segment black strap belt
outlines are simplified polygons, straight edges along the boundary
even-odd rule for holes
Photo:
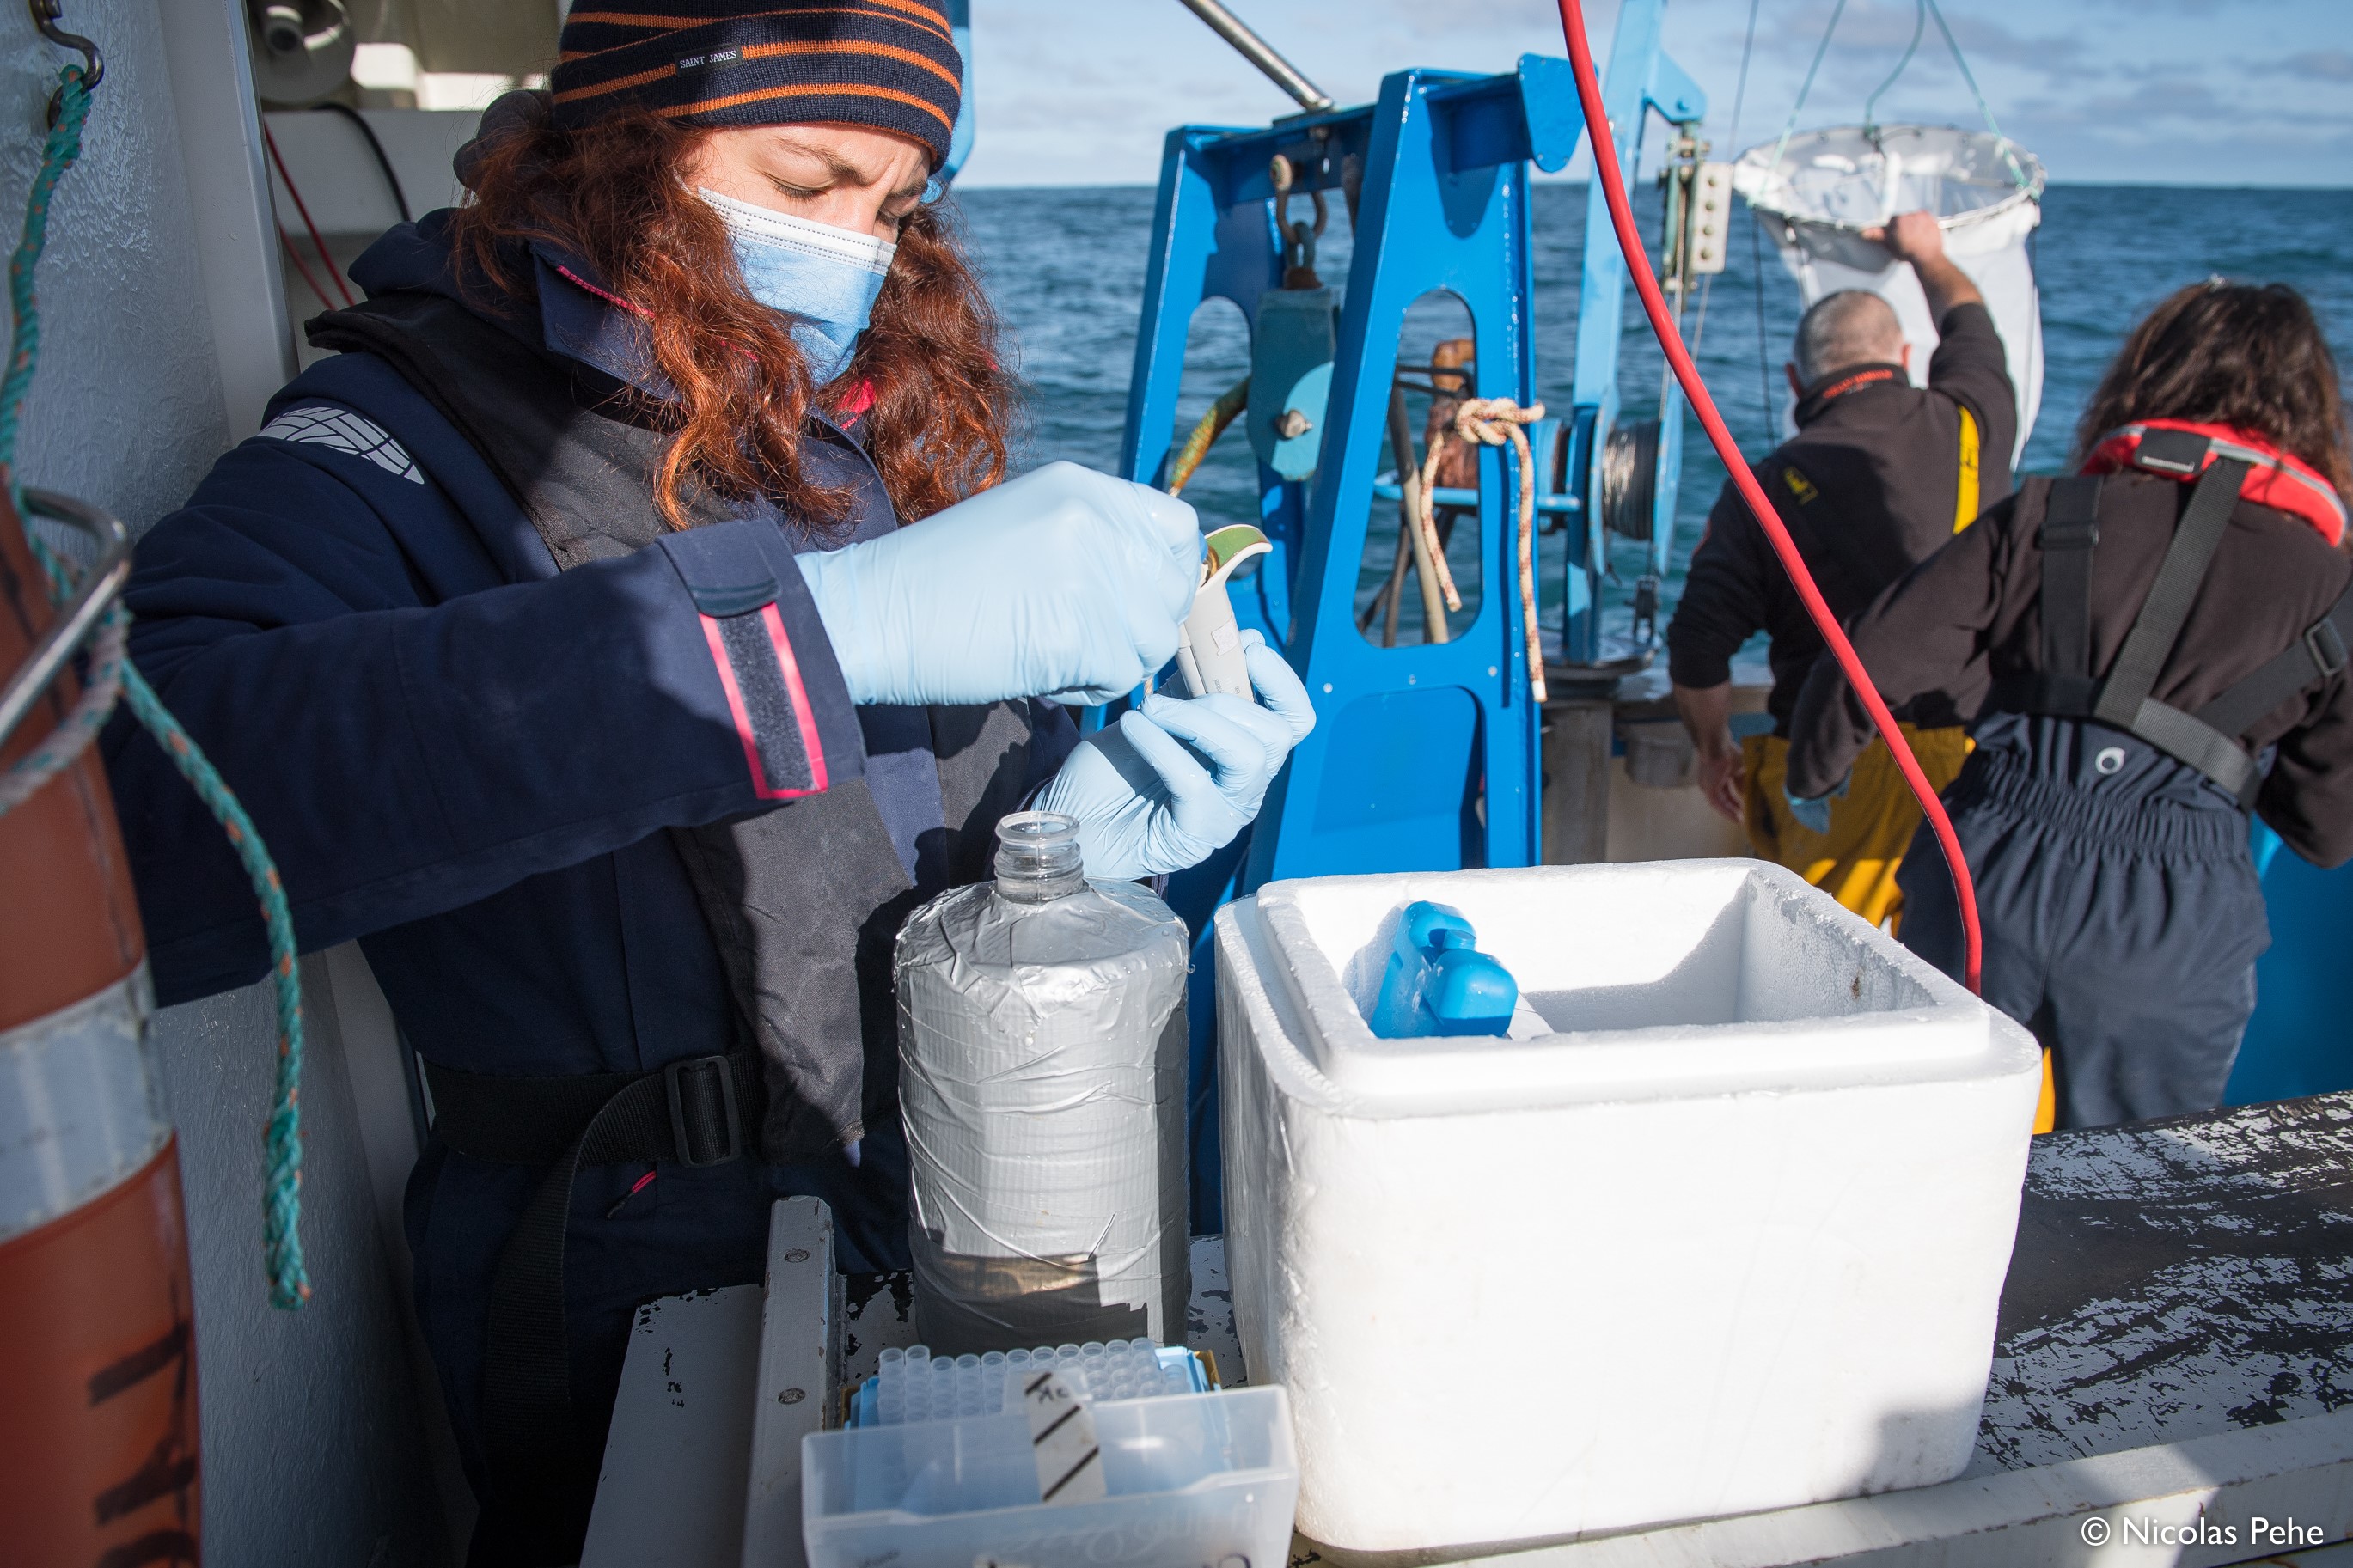
[[[2196,484],[2144,604],[2105,677],[2094,716],[2104,723],[2128,730],[2136,723],[2179,637],[2234,510],[2250,464],[2224,458],[2212,463]]]
[[[526,1077],[472,1074],[425,1061],[423,1066],[434,1109],[433,1134],[458,1152],[491,1162],[543,1165],[553,1162],[607,1114],[612,1120],[598,1128],[596,1152],[583,1150],[580,1165],[658,1161],[701,1166],[728,1163],[742,1154],[744,1125],[757,1121],[744,1108],[765,1102],[758,1053],[746,1050],[681,1061],[647,1072]]]
[[[2327,615],[2306,630],[2297,641],[2202,707],[2197,716],[2202,722],[2227,735],[2240,735],[2254,721],[2318,681],[2347,668],[2348,645],[2353,645],[2353,588],[2348,588]]]
[[[2096,476],[2076,476],[2052,481],[2040,540],[2043,554],[2040,605],[2042,626],[2042,670],[2054,680],[2079,681],[2090,686],[2090,565],[2098,533],[2096,514],[2101,481]]]
[[[546,1167],[498,1260],[490,1302],[483,1393],[483,1438],[493,1493],[509,1519],[586,1519],[599,1458],[582,1439],[572,1405],[565,1309],[565,1240],[575,1176],[582,1166],[662,1161],[696,1168],[728,1163],[744,1155],[747,1129],[759,1127],[766,1099],[759,1055],[746,1050],[677,1062],[650,1072],[509,1078],[461,1072],[426,1061],[425,1075],[435,1110],[432,1135],[458,1152],[488,1161]]]
[[[2094,720],[2130,733],[2202,773],[2251,809],[2263,780],[2256,760],[2239,739],[2256,721],[2310,687],[2347,668],[2353,638],[2353,587],[2286,648],[2192,713],[2157,700],[2150,694],[2179,637],[2236,503],[2249,464],[2217,456],[2197,483],[2142,608],[2105,679],[2090,676],[2090,566],[2097,538],[2098,479],[2082,476],[2053,481],[2040,540],[2043,553],[2041,596],[2042,669],[1998,681],[1989,698],[1989,709]],[[2143,465],[2165,472],[2196,472],[2206,453],[2203,438],[2189,437],[2198,450],[2177,455],[2163,442]]]

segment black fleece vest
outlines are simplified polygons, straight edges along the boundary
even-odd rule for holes
[[[760,1131],[760,1153],[774,1163],[807,1163],[864,1135],[868,1119],[890,1115],[896,1093],[895,1017],[889,974],[895,933],[919,900],[863,778],[756,814],[706,826],[670,830],[731,982],[742,1031],[762,1051],[768,1101]],[[562,570],[654,544],[666,528],[651,499],[668,436],[633,417],[628,394],[603,397],[572,363],[541,352],[442,295],[392,294],[315,319],[307,329],[313,346],[373,353],[391,365],[468,439],[514,499]],[[986,875],[997,820],[1018,806],[1029,783],[1033,731],[1026,704],[932,709],[932,736],[949,841],[944,858],[952,885]],[[693,527],[742,516],[740,505],[690,481],[681,498]]]

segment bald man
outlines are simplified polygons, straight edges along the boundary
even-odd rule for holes
[[[1820,299],[1801,318],[1787,374],[1799,432],[1756,468],[1832,611],[1844,622],[2009,491],[2017,414],[2002,344],[1978,290],[1945,254],[1941,229],[1932,215],[1915,211],[1866,235],[1915,270],[1939,332],[1925,390],[1909,383],[1910,348],[1888,303],[1873,292],[1844,291]],[[1712,806],[1744,826],[1755,852],[1793,868],[1876,924],[1900,912],[1893,875],[1920,816],[1882,742],[1859,760],[1843,797],[1792,805],[1783,792],[1788,728],[1800,686],[1824,644],[1746,503],[1728,482],[1713,510],[1667,635],[1675,704],[1697,747],[1699,782]],[[1730,659],[1757,630],[1770,633],[1772,731],[1736,742],[1730,729]],[[1917,731],[1914,748],[1939,789],[1957,773],[1968,745],[1961,730]]]

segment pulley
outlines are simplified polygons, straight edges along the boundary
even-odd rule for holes
[[[1731,207],[1733,164],[1705,160],[1710,144],[1695,136],[1694,125],[1677,125],[1666,149],[1667,161],[1658,175],[1664,197],[1660,277],[1662,289],[1677,300],[1679,310],[1697,279],[1725,271]]]
[[[1601,455],[1600,501],[1602,522],[1610,531],[1632,542],[1646,542],[1652,538],[1656,504],[1661,424],[1656,418],[1614,426],[1605,440]]]
[[[302,108],[329,97],[349,79],[358,38],[342,0],[248,0],[252,66],[257,98],[275,108]]]

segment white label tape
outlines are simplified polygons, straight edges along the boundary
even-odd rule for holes
[[[1044,1371],[1023,1384],[1023,1403],[1027,1412],[1042,1503],[1058,1506],[1101,1500],[1107,1493],[1093,1421],[1086,1404],[1060,1374]]]

